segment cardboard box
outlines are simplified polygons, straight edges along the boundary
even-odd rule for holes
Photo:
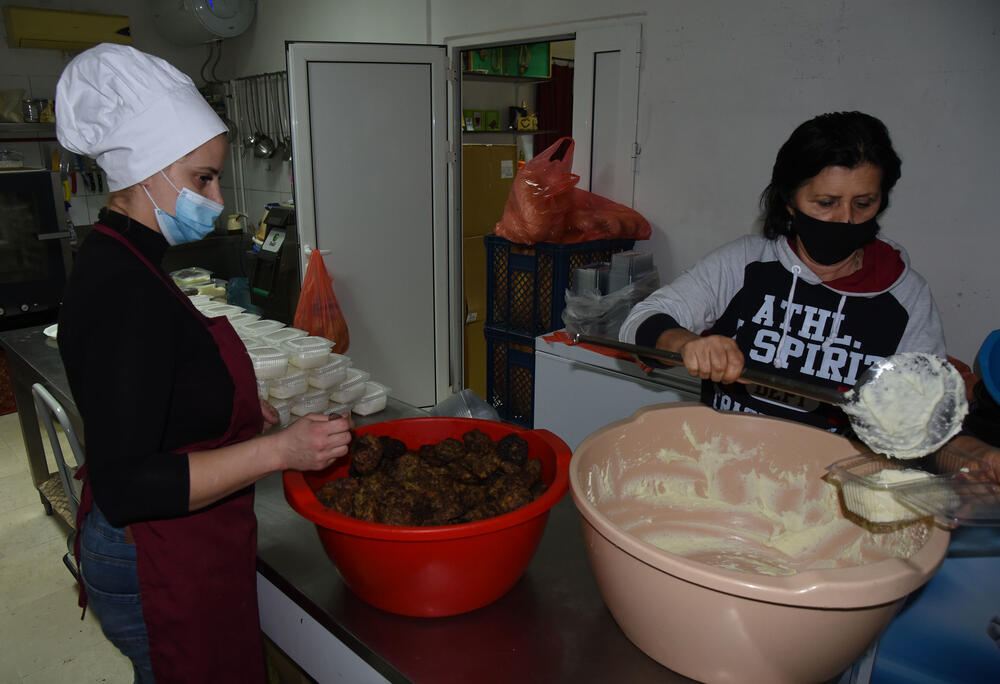
[[[484,333],[484,327],[487,316],[486,288],[486,252],[483,236],[463,238],[463,288],[465,321],[464,332],[464,367],[465,387],[473,389],[480,397],[485,397],[486,387],[486,343]]]
[[[463,237],[493,234],[496,222],[500,220],[517,168],[517,145],[466,144],[462,146],[462,209]]]

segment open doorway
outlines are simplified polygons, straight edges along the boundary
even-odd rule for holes
[[[487,397],[487,263],[484,236],[493,233],[496,222],[500,220],[518,166],[562,137],[571,136],[573,127],[574,37],[561,37],[547,40],[469,47],[461,51],[461,185],[463,329],[463,384],[482,397]]]

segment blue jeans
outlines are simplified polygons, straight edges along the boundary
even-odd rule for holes
[[[80,534],[81,576],[88,598],[89,607],[97,618],[104,634],[132,663],[136,684],[154,683],[147,633],[142,610],[136,561],[136,548],[125,539],[125,529],[112,526],[95,504],[84,521]]]

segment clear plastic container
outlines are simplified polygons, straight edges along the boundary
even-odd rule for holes
[[[247,350],[253,365],[257,379],[267,379],[280,378],[286,374],[288,366],[288,352],[272,347],[262,347]]]
[[[201,294],[197,294],[195,295],[190,295],[189,298],[193,304],[196,308],[200,305],[207,305],[211,302],[211,298],[207,295]]]
[[[237,330],[240,326],[259,320],[261,315],[254,313],[250,313],[245,311],[228,317],[231,323]]]
[[[282,427],[287,426],[291,421],[291,408],[293,401],[290,399],[269,398],[268,402],[275,408],[279,415],[279,420]]]
[[[261,399],[267,399],[269,392],[269,383],[272,381],[265,379],[256,379],[258,397]]]
[[[920,465],[942,467],[955,472],[934,473],[907,467],[913,462],[903,462],[880,455],[866,453],[839,460],[827,467],[834,480],[840,484],[845,506],[852,512],[874,523],[898,523],[931,516],[942,526],[953,527],[960,525],[1000,525],[1000,485],[980,478],[976,471],[979,460],[947,445],[939,451],[921,460]]]
[[[294,397],[291,407],[291,413],[298,416],[303,416],[312,413],[323,413],[329,408],[329,399],[325,390],[312,390]]]
[[[285,324],[271,319],[262,319],[241,325],[238,332],[243,336],[256,337],[262,337],[275,331],[285,327]]]
[[[234,316],[241,314],[246,310],[236,305],[224,304],[214,304],[201,310],[206,317],[214,317],[225,316],[230,319]]]
[[[212,283],[211,272],[203,268],[197,267],[188,267],[171,272],[170,275],[176,284],[181,288],[197,287],[198,286]]]
[[[353,403],[362,397],[365,393],[365,385],[371,376],[369,372],[353,368],[348,368],[346,379],[330,393],[330,400],[337,403]]]
[[[286,340],[283,345],[290,353],[289,362],[300,368],[307,369],[321,366],[326,364],[333,345],[331,341],[322,337],[308,336]]]
[[[350,414],[352,410],[351,404],[343,403],[331,402],[323,413],[325,415],[329,416],[333,414],[337,414],[342,416]]]
[[[285,375],[279,378],[275,378],[269,381],[270,385],[269,390],[271,396],[278,398],[290,398],[302,394],[307,391],[308,385],[306,373],[293,367],[289,366],[288,371]]]
[[[321,389],[328,389],[336,385],[338,385],[346,379],[348,370],[352,364],[351,358],[343,355],[332,353],[328,355],[328,363],[308,370],[308,381],[311,386]]]
[[[365,383],[364,394],[353,404],[352,411],[359,415],[366,416],[380,411],[385,409],[390,391],[390,388],[377,382],[371,381]]]
[[[283,347],[285,342],[291,339],[308,336],[308,332],[292,327],[284,327],[268,334],[261,336],[262,341],[266,342],[272,346],[279,347]]]

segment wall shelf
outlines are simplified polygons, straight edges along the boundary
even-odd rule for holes
[[[54,123],[0,123],[0,142],[27,141],[52,141],[56,140],[56,131]]]
[[[475,72],[464,71],[461,78],[466,81],[490,82],[497,83],[520,84],[534,84],[546,82],[550,80],[549,78],[496,75],[486,74]]]

